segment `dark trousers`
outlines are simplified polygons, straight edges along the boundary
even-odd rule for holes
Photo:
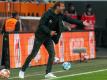
[[[2,55],[2,63],[0,63],[4,66],[5,66],[6,69],[9,69],[10,68],[10,64],[9,51],[9,38],[8,34],[4,34],[3,38],[3,42]]]
[[[48,38],[43,41],[37,38],[36,38],[34,42],[34,44],[33,49],[31,53],[27,58],[22,68],[22,71],[25,71],[26,69],[29,65],[29,64],[33,58],[37,55],[38,51],[39,50],[41,45],[43,44],[47,50],[49,54],[49,56],[46,70],[46,74],[50,72],[51,72],[52,68],[53,60],[54,62],[55,53],[53,41],[52,42],[51,38]]]

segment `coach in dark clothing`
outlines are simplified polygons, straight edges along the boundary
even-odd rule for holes
[[[72,24],[76,24],[80,26],[85,26],[83,25],[87,26],[89,25],[88,23],[73,19],[70,18],[62,14],[64,9],[65,8],[64,3],[60,2],[59,2],[55,3],[55,4],[52,9],[48,10],[42,17],[40,21],[39,26],[35,34],[35,38],[36,36],[34,43],[33,49],[31,53],[27,58],[23,66],[21,71],[19,73],[19,78],[24,78],[24,73],[26,69],[31,61],[36,55],[38,53],[38,49],[39,50],[41,45],[43,44],[47,50],[49,54],[49,57],[47,65],[45,78],[53,78],[57,76],[54,76],[51,72],[52,68],[52,64],[54,60],[55,54],[54,46],[53,41],[56,45],[58,43],[62,30],[64,26],[63,25],[63,21],[64,21],[68,22]]]

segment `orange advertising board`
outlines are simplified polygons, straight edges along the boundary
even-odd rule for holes
[[[55,51],[56,53],[55,58],[56,56],[59,60],[59,62],[69,61],[73,61],[81,59],[80,58],[80,57],[78,53],[73,53],[73,49],[84,48],[86,49],[86,53],[85,54],[89,57],[87,58],[92,59],[96,57],[95,46],[94,32],[90,31],[91,32],[66,32],[61,34],[63,35],[61,35],[59,43],[56,45],[55,46]],[[16,68],[20,67],[24,64],[25,60],[30,53],[31,53],[33,46],[34,38],[35,38],[33,33],[22,33],[18,34],[11,34],[9,35],[10,55],[10,67],[12,68]],[[29,66],[33,66],[42,65],[46,64],[48,59],[48,54],[44,46],[42,45],[37,55],[31,62],[29,65]]]

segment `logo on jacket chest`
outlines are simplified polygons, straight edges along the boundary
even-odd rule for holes
[[[51,18],[49,21],[49,23],[52,23],[53,22]]]

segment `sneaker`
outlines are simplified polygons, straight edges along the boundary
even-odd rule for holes
[[[25,72],[21,71],[19,73],[19,78],[24,79],[24,73]]]
[[[49,73],[45,75],[45,78],[48,79],[52,78],[56,78],[56,76],[54,74],[50,73]]]

